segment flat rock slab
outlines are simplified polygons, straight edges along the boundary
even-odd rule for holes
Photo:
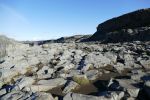
[[[59,78],[55,79],[45,80],[40,80],[36,85],[32,85],[28,86],[23,89],[25,91],[30,91],[35,92],[41,91],[45,92],[43,91],[48,91],[54,88],[64,85],[64,84],[68,81],[63,79],[63,78]]]
[[[64,98],[63,100],[120,100],[121,99],[117,93],[111,93],[110,97],[100,96],[95,96],[87,95],[72,93],[68,93]]]

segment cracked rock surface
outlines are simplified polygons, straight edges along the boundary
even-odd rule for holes
[[[133,41],[135,42],[114,43],[110,43],[106,44],[98,43],[90,42],[92,43],[49,43],[41,45],[37,45],[31,46],[27,44],[23,44],[19,43],[15,44],[10,44],[6,49],[7,55],[3,58],[3,62],[0,63],[0,99],[3,100],[146,100],[150,99],[150,61],[150,42]]]

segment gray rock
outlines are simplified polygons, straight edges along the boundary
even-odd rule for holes
[[[82,71],[85,72],[90,69],[94,68],[93,64],[88,64],[84,66],[83,65]]]
[[[136,98],[130,97],[125,100],[136,100]]]
[[[7,93],[6,89],[1,89],[0,92],[0,96],[1,96]]]
[[[82,73],[78,70],[71,70],[67,73],[64,73],[64,72],[60,74],[60,77],[65,78],[65,79],[68,78],[78,75],[80,75]]]
[[[0,69],[0,79],[2,79],[6,82],[10,82],[12,78],[18,75],[19,75],[19,71],[15,70],[5,69]]]
[[[107,52],[103,55],[105,56],[111,60],[112,64],[116,63],[117,59],[117,57],[114,53],[110,52]]]
[[[124,64],[120,63],[118,63],[114,65],[114,67],[119,73],[123,73],[122,72],[125,68]]]
[[[79,94],[73,93],[69,93],[65,96],[63,100],[120,100],[120,99],[117,93],[113,92],[115,93],[111,93],[109,97],[101,96],[94,96]]]
[[[79,94],[73,93],[69,93],[62,99],[65,100],[103,100],[98,98],[100,97],[91,96]]]
[[[36,92],[34,95],[33,99],[36,100],[55,100],[51,94],[49,93],[40,92]]]
[[[94,64],[94,67],[97,68],[104,67],[110,64],[111,64],[111,60],[108,58],[99,53],[95,54],[97,53],[92,53],[88,54],[85,58],[85,65],[90,64]]]
[[[1,100],[17,100],[25,96],[26,94],[20,91],[13,91],[1,97]]]
[[[58,86],[64,85],[66,82],[67,81],[62,78],[57,78],[55,79],[45,80],[41,80],[36,84],[43,85],[49,85],[57,87]]]
[[[64,69],[65,71],[75,68],[75,65],[71,63],[70,64],[66,64],[64,67]]]
[[[95,80],[99,77],[97,76],[100,75],[100,71],[99,73],[98,70],[91,70],[86,72],[85,73],[86,77],[87,75],[88,80],[94,81]]]
[[[22,90],[24,91],[30,91],[34,92],[43,91],[43,92],[48,91],[54,88],[64,85],[67,81],[62,78],[58,78],[54,79],[46,80],[41,80],[38,82],[36,83],[38,84],[27,86]]]
[[[56,71],[52,68],[47,67],[49,66],[43,66],[42,69],[41,69],[36,73],[39,75],[43,74],[42,75],[50,73],[49,74],[55,73],[53,72]]]
[[[138,88],[132,85],[135,84],[136,84],[136,82],[132,80],[128,79],[117,79],[115,80],[111,83],[108,85],[110,89],[118,91],[118,90],[121,91],[125,91],[132,97],[137,97],[139,93],[140,89],[141,88]]]
[[[19,81],[16,85],[15,89],[17,89],[22,90],[24,87],[32,85],[35,81],[35,79],[31,77],[25,77],[21,79],[19,80],[21,81],[17,80]]]
[[[125,64],[126,67],[130,67],[129,68],[134,66],[134,61],[133,56],[129,54],[125,54],[124,56]]]
[[[49,74],[39,74],[37,75],[37,79],[45,79],[52,78],[52,74],[48,73]]]
[[[30,57],[32,58],[28,58],[28,63],[30,66],[35,65],[40,63],[39,59],[36,57]]]
[[[67,84],[66,83],[66,87],[63,89],[63,93],[67,94],[68,93],[75,89],[78,85],[79,87],[79,84],[75,82],[72,81],[70,82]]]
[[[149,68],[150,64],[150,60],[141,60],[140,62],[145,69],[150,69],[150,66]]]

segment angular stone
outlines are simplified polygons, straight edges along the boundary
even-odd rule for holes
[[[19,72],[17,70],[5,69],[0,69],[0,79],[2,79],[6,82],[10,82],[12,78],[19,75]]]
[[[116,63],[117,59],[117,56],[112,52],[107,52],[103,55],[105,56],[111,60],[112,64]]]
[[[79,86],[80,85],[75,82],[72,81],[67,84],[66,85],[66,86],[63,91],[63,93],[67,94],[68,93],[75,89],[78,85]]]
[[[41,80],[38,82],[36,83],[38,84],[27,86],[22,90],[26,91],[33,91],[31,92],[44,91],[42,92],[47,91],[48,91],[54,88],[64,85],[67,81],[61,78],[57,78],[55,79],[45,80]]]
[[[1,96],[7,93],[6,89],[1,89],[0,92],[0,96]]]
[[[145,69],[150,69],[150,60],[141,60],[140,62]]]
[[[71,63],[66,65],[65,64],[64,69],[65,71],[75,68],[75,65]]]
[[[67,81],[62,78],[55,78],[57,79],[44,80],[40,80],[37,84],[41,85],[45,85],[58,86],[64,85],[66,82]]]
[[[130,67],[129,68],[134,66],[134,61],[133,56],[129,54],[125,54],[124,56],[125,64],[126,67]]]
[[[85,72],[86,77],[87,75],[88,80],[89,80],[93,81],[97,79],[99,74],[101,74],[97,71],[99,70],[92,70]]]
[[[115,79],[117,80],[113,80],[112,83],[111,83],[108,85],[110,89],[118,91],[125,91],[132,97],[137,97],[140,90],[141,89],[134,86],[132,85],[135,84],[136,84],[136,82],[132,80],[128,79]]]
[[[65,100],[120,100],[120,99],[117,93],[111,93],[109,97],[103,96],[96,96],[86,95],[73,93],[69,93],[62,99]]]
[[[21,79],[16,85],[15,89],[19,88],[19,90],[21,90],[25,87],[31,85],[35,82],[34,78],[30,77],[25,77]]]
[[[43,68],[36,73],[39,74],[49,74],[47,73],[52,74],[55,70],[53,68],[49,68],[48,66],[43,66]]]
[[[17,100],[25,96],[26,94],[20,91],[13,91],[1,97],[1,100]]]
[[[103,67],[104,67],[111,64],[111,60],[105,56],[104,56],[101,54],[92,53],[88,54],[85,58],[85,62],[84,63],[85,65],[90,64],[94,64],[94,67],[98,68]]]
[[[34,96],[34,100],[55,100],[51,94],[50,93],[38,92],[34,94],[35,98]]]
[[[94,68],[93,64],[88,64],[84,66],[83,65],[82,71],[86,72],[88,70]]]

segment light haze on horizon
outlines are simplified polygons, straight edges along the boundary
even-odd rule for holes
[[[140,9],[146,8],[150,8],[150,0],[0,0],[0,33],[17,40],[43,40],[61,38],[59,37],[67,36],[87,34],[93,34],[96,30],[97,25],[107,20],[121,15],[127,13]]]

